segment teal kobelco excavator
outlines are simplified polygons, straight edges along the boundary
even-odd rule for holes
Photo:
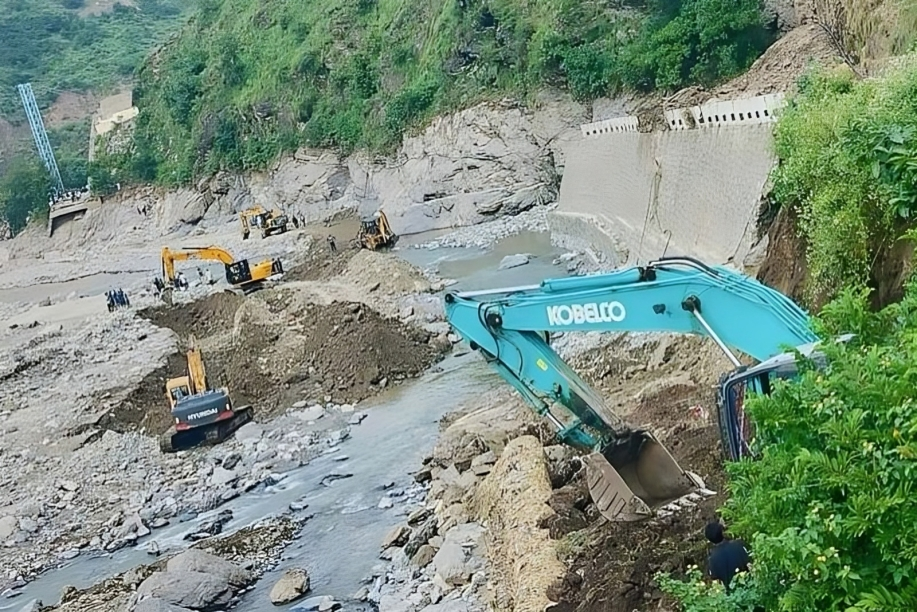
[[[682,256],[657,259],[644,267],[627,268],[605,274],[546,280],[539,285],[446,294],[445,303],[446,318],[456,332],[476,350],[522,395],[538,414],[550,421],[562,442],[592,452],[583,458],[591,497],[607,520],[630,521],[646,518],[687,498],[710,493],[699,476],[683,469],[651,432],[634,428],[606,407],[601,397],[574,372],[550,346],[550,333],[579,331],[684,333],[706,336],[714,341],[736,368],[721,378],[716,403],[724,451],[732,459],[751,455],[752,427],[743,410],[745,392],[768,393],[773,379],[796,376],[795,350],[818,361],[817,342],[807,314],[787,297],[740,273]],[[744,366],[732,350],[746,354],[759,363]]]

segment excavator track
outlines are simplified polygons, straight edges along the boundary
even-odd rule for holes
[[[253,408],[249,406],[244,406],[235,410],[234,416],[229,419],[208,425],[182,431],[178,431],[173,427],[160,437],[160,451],[164,453],[178,452],[201,446],[207,446],[219,444],[229,438],[242,426],[253,419]]]

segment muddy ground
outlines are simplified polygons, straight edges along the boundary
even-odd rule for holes
[[[555,521],[551,536],[557,539],[558,552],[568,566],[568,574],[554,585],[549,595],[561,611],[592,612],[627,612],[657,610],[663,597],[652,577],[659,571],[684,572],[690,563],[704,567],[707,549],[702,531],[705,523],[714,518],[723,496],[708,497],[695,507],[646,523],[610,523],[599,517],[591,503],[584,479],[580,473],[575,479],[555,490],[549,504],[564,521]],[[683,467],[700,475],[710,490],[721,491],[726,479],[714,406],[714,384],[730,366],[712,342],[690,337],[678,338],[647,334],[611,340],[606,346],[587,351],[571,360],[586,380],[602,391],[609,404],[635,424],[653,431]]]
[[[235,405],[254,405],[256,421],[267,422],[297,402],[349,404],[361,401],[391,385],[417,376],[442,357],[452,344],[421,328],[382,314],[360,302],[334,301],[328,304],[314,303],[282,284],[244,297],[230,292],[218,292],[187,304],[165,305],[139,310],[138,315],[159,327],[173,330],[180,338],[179,346],[187,346],[193,337],[202,350],[210,386],[228,386]],[[183,374],[187,368],[183,351],[168,355],[166,364],[147,375],[136,388],[99,423],[102,427],[122,433],[139,429],[158,434],[171,427],[171,418],[165,407],[164,380]],[[321,252],[289,273],[289,280],[316,281],[340,277],[354,252],[332,258]]]
[[[534,424],[539,422],[514,398],[501,400],[491,411],[481,411],[474,426],[451,448],[434,458],[442,463],[451,459],[460,470],[468,454],[494,450],[499,457],[506,440],[533,434],[544,443],[552,490],[544,499],[546,508],[530,500],[528,513],[540,517],[537,525],[543,535],[535,535],[531,527],[521,530],[504,526],[499,544],[490,550],[493,567],[513,568],[514,550],[533,546],[533,541],[552,542],[557,556],[566,569],[560,571],[551,563],[536,563],[506,580],[508,585],[497,589],[501,605],[516,608],[542,604],[535,591],[549,585],[545,594],[561,612],[627,612],[672,609],[652,578],[660,571],[682,572],[691,564],[705,565],[707,549],[702,532],[704,524],[715,517],[723,496],[718,494],[669,516],[638,523],[610,523],[600,516],[590,499],[583,472],[557,456],[559,451],[553,436]],[[556,344],[564,358],[605,397],[607,405],[636,426],[646,427],[663,442],[682,467],[700,475],[711,490],[720,491],[726,481],[714,408],[714,387],[721,373],[731,367],[713,343],[698,338],[643,334],[613,337],[594,335],[559,338]],[[494,482],[488,487],[491,506],[513,509],[520,493],[508,489],[501,494],[493,492]],[[514,468],[525,482],[538,480],[539,467],[520,468],[527,463],[537,467],[530,456]],[[518,422],[510,428],[504,425],[510,416]],[[504,495],[504,502],[492,499]]]

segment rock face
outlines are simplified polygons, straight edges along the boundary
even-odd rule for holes
[[[310,580],[306,569],[294,568],[287,570],[272,588],[269,594],[270,601],[276,605],[280,605],[292,602],[307,593],[310,587]]]
[[[512,102],[488,102],[435,120],[419,135],[407,137],[394,157],[380,164],[361,154],[345,158],[329,151],[301,149],[264,172],[241,176],[222,172],[191,187],[168,191],[150,187],[127,189],[104,200],[105,212],[90,210],[79,224],[66,225],[50,240],[43,229],[25,232],[22,239],[11,240],[0,258],[36,257],[59,250],[66,241],[67,246],[80,247],[92,242],[124,239],[124,228],[137,226],[137,208],[148,207],[151,213],[142,230],[150,240],[171,232],[187,231],[192,224],[208,228],[257,203],[267,203],[312,222],[348,208],[374,212],[382,202],[395,231],[401,235],[476,224],[495,217],[518,214],[537,205],[556,201],[566,144],[581,139],[579,125],[589,121],[589,110],[568,98],[545,94],[530,110]]]

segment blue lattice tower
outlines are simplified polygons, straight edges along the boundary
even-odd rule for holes
[[[39,155],[51,176],[54,200],[63,193],[64,189],[60,173],[51,147],[48,138],[38,106],[33,92],[30,83],[16,85],[25,110]]]

